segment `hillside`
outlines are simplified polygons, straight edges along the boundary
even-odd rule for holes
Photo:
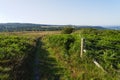
[[[116,30],[120,30],[120,26],[105,26],[106,29]]]
[[[1,33],[0,36],[0,72],[1,72],[0,76],[0,80],[119,80],[120,78],[120,59],[119,61],[120,55],[120,31],[114,30],[108,30],[88,29],[82,29],[75,31],[71,34],[62,34],[54,31],[48,32],[47,31],[43,32],[21,32]],[[83,38],[83,36],[85,40],[84,43],[84,48],[85,52],[84,52],[82,57],[80,57],[81,48],[81,38]],[[100,68],[94,64],[95,60],[103,69]]]
[[[8,32],[19,31],[48,31],[53,30],[51,31],[56,30],[60,30],[66,26],[68,26],[70,25],[53,25],[43,24],[39,24],[25,23],[1,23],[0,26],[0,32],[4,32],[4,31]],[[89,28],[102,29],[106,29],[100,26],[85,26],[73,25],[75,26],[71,25],[70,26],[71,26],[75,28],[76,29],[85,28]]]

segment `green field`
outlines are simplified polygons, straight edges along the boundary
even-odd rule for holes
[[[55,31],[29,32],[16,32],[0,33],[0,80],[119,80],[120,78],[120,31],[118,30],[107,30],[87,29],[79,29],[81,30],[77,30],[70,34],[64,34],[59,31],[59,32]],[[84,45],[84,49],[87,51],[83,53],[83,57],[81,59],[80,54],[81,42],[81,38],[85,38]],[[103,69],[103,70],[95,65],[93,61],[95,61],[94,60],[98,62]]]

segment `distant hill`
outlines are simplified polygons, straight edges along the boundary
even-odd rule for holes
[[[53,29],[54,31],[55,27],[54,29],[52,27],[53,25],[39,24],[25,23],[1,23],[0,26],[0,31],[34,31],[38,30],[36,31],[43,30],[47,30],[49,27],[50,29],[48,30]]]
[[[115,30],[120,30],[120,26],[105,26],[105,28]]]
[[[6,31],[10,32],[15,31],[40,31],[53,30],[60,30],[64,27],[69,25],[54,25],[44,24],[40,24],[26,23],[0,23],[0,32]],[[73,27],[77,29],[84,28],[89,28],[102,29],[106,29],[101,26],[83,26],[75,25],[73,26],[72,24]]]

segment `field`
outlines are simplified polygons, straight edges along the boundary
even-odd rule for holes
[[[120,78],[120,31],[114,30],[107,30],[87,29],[81,29],[69,34],[63,34],[59,31],[55,31],[27,32],[4,32],[0,33],[0,80],[119,80]],[[84,44],[84,48],[85,52],[83,53],[83,57],[80,57],[81,43],[81,38],[85,38]],[[94,62],[95,60],[102,68],[102,69],[95,65]]]

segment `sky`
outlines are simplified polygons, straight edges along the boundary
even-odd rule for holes
[[[26,23],[30,23],[47,24],[56,24],[79,25],[120,25],[120,0],[0,0],[0,23],[11,23],[15,22]]]

